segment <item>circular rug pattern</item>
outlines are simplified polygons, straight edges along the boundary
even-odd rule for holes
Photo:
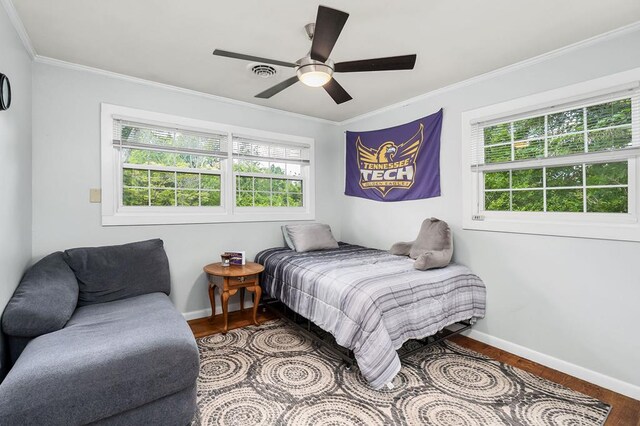
[[[218,395],[212,394],[208,394],[201,396],[199,391],[199,401],[200,421],[202,425],[231,426],[260,426],[276,424],[278,416],[280,415],[284,407],[276,402],[270,401],[257,393],[253,388],[247,387],[240,387],[223,393]]]
[[[286,397],[292,399],[300,399],[330,392],[337,388],[335,373],[335,367],[323,359],[312,354],[306,354],[296,357],[270,357],[257,362],[255,374],[256,381],[262,385],[262,389],[265,395],[271,394],[276,397],[282,397],[282,392],[286,393]]]
[[[373,390],[355,367],[348,371],[340,358],[311,341],[286,322],[278,320],[231,331],[225,335],[216,335],[198,339],[201,364],[197,395],[199,412],[192,424],[227,426],[276,425],[280,426],[345,425],[371,426],[382,425],[534,425],[601,426],[608,416],[609,406],[595,399],[456,345],[450,342],[444,342],[417,352],[402,360],[402,369],[393,381],[394,389]]]
[[[306,352],[312,350],[311,342],[304,336],[298,333],[294,329],[286,327],[271,327],[255,335],[251,341],[250,345],[252,350],[264,355],[283,354],[293,352]]]
[[[494,409],[483,405],[471,404],[451,396],[444,395],[436,391],[424,389],[420,392],[412,393],[401,398],[398,405],[399,413],[395,416],[410,425],[464,426],[493,425],[501,425],[505,423]]]
[[[490,362],[479,362],[473,358],[452,353],[440,354],[424,360],[421,365],[422,369],[430,380],[433,386],[445,393],[452,396],[461,396],[466,399],[487,404],[494,404],[499,402],[508,403],[521,392],[519,382],[510,380],[499,367]]]
[[[253,358],[242,352],[234,352],[223,356],[209,357],[205,357],[201,359],[200,372],[198,380],[198,386],[207,389],[211,388],[218,389],[238,384],[246,379],[251,365],[256,361]]]
[[[283,415],[280,420],[281,424],[286,425],[325,426],[330,425],[353,426],[365,426],[389,424],[390,419],[371,405],[343,396],[334,395],[325,397],[311,399],[299,404],[295,405]]]

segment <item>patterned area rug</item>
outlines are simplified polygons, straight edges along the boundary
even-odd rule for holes
[[[198,389],[199,418],[194,424],[236,426],[265,425],[440,425],[602,425],[608,416],[609,406],[595,399],[448,342],[425,349],[403,359],[403,368],[394,381],[395,389],[374,390],[368,386],[355,367],[349,371],[341,360],[300,334],[285,322],[277,319],[257,327],[252,326],[198,339],[201,361]]]

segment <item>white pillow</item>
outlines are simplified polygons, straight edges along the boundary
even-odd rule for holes
[[[338,248],[338,244],[331,232],[330,226],[326,224],[319,224],[314,224],[286,225],[285,227],[288,235],[294,247],[297,252],[303,252],[326,249],[333,249]]]

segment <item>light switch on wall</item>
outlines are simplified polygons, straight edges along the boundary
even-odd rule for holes
[[[101,189],[99,188],[91,188],[90,191],[90,203],[100,203],[101,201]]]

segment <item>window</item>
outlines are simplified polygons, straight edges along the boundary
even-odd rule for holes
[[[313,219],[313,195],[312,168],[313,139],[259,131],[103,104],[102,109],[102,153],[103,225],[190,223],[278,220],[298,220]]]
[[[467,160],[464,228],[619,239],[640,239],[637,223],[638,205],[637,158],[640,153],[640,98],[637,82],[624,86],[562,100],[551,94],[575,92],[579,85],[470,112],[464,114],[468,160]],[[547,97],[547,104],[526,106],[528,100],[536,101]]]

